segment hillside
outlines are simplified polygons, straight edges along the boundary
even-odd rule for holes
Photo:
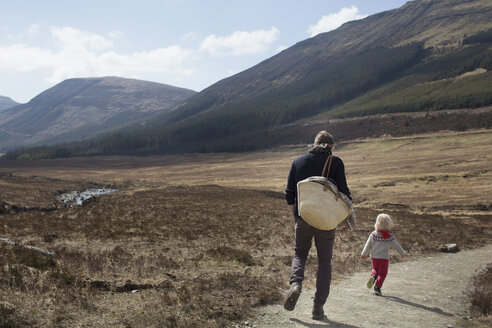
[[[15,146],[28,145],[39,143],[70,141],[96,135],[128,124],[137,120],[154,116],[158,113],[169,110],[182,102],[195,93],[194,91],[157,83],[116,77],[104,77],[102,78],[80,78],[66,80],[49,89],[32,99],[29,103],[17,106],[0,113],[0,148],[11,148]]]
[[[265,148],[265,143],[250,143],[251,137],[269,133],[278,128],[303,129],[303,122],[314,120],[399,112],[415,112],[484,107],[492,105],[492,73],[492,2],[484,0],[417,0],[409,2],[401,8],[380,13],[360,20],[347,23],[336,30],[307,39],[243,72],[218,82],[192,97],[173,110],[159,115],[144,127],[136,126],[106,137],[76,144],[60,146],[57,151],[43,149],[29,152],[35,157],[56,155],[133,154],[209,151],[241,151]]]
[[[4,111],[17,105],[19,104],[11,99],[11,98],[3,96],[0,96],[0,112]]]
[[[220,81],[206,89],[183,106],[180,115],[170,118],[174,121],[188,115],[216,108],[222,108],[227,104],[235,104],[247,98],[247,103],[255,103],[251,100],[270,91],[275,94],[281,92],[284,87],[293,86],[293,82],[312,81],[314,85],[338,83],[339,75],[345,74],[345,70],[354,64],[352,60],[363,59],[363,67],[358,67],[357,72],[364,68],[368,69],[367,60],[374,60],[378,66],[385,66],[388,59],[379,56],[398,55],[396,48],[401,47],[400,52],[408,51],[411,57],[412,44],[420,45],[424,49],[428,49],[436,56],[442,53],[452,53],[463,48],[462,43],[466,35],[473,35],[492,28],[492,4],[486,0],[422,0],[409,2],[401,8],[380,13],[360,20],[347,23],[334,31],[321,34],[301,42],[271,58],[241,73]],[[396,70],[401,70],[420,61],[422,53],[416,53],[414,57],[404,58],[410,62],[405,63],[403,59],[397,62],[390,62]],[[347,78],[350,83],[354,76]],[[365,76],[355,76],[358,79]],[[317,78],[325,80],[316,81]],[[366,58],[372,56],[377,58]]]

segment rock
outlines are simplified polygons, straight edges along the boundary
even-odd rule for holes
[[[459,248],[456,243],[452,243],[450,244],[446,244],[439,246],[438,250],[442,252],[449,253],[454,253],[459,251]]]

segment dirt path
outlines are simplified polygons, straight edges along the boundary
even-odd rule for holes
[[[375,296],[365,285],[369,276],[370,263],[367,261],[367,272],[353,274],[333,285],[327,302],[324,308],[326,316],[323,321],[311,320],[312,301],[314,290],[304,290],[293,313],[285,311],[281,304],[259,308],[257,318],[246,323],[250,327],[266,328],[309,327],[399,327],[403,328],[438,327],[454,327],[467,305],[465,294],[471,287],[471,278],[492,261],[492,244],[479,249],[463,251],[453,254],[447,254],[403,262],[390,265],[388,276],[382,288],[384,297]]]

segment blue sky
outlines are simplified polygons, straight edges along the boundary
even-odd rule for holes
[[[292,0],[140,0],[136,1],[120,0],[42,0],[17,0],[2,2],[0,14],[0,95],[10,97],[18,102],[25,103],[41,92],[68,78],[77,77],[114,76],[128,77],[168,84],[200,91],[218,81],[246,69],[311,36],[337,28],[344,22],[365,17],[375,13],[400,7],[408,1],[402,0],[308,0],[304,1]]]

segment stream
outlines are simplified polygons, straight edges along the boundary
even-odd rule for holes
[[[84,202],[93,197],[97,197],[106,194],[112,193],[117,191],[117,189],[109,188],[91,188],[81,192],[73,191],[61,194],[56,197],[65,207],[78,206],[82,205]]]

